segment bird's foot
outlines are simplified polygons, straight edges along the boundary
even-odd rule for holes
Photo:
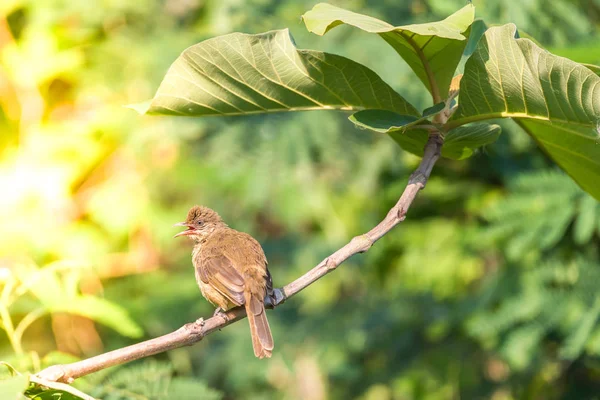
[[[226,321],[228,321],[228,317],[225,311],[220,307],[216,308],[213,314],[213,317],[217,317],[217,316],[222,318]]]

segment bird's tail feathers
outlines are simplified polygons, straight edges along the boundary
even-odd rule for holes
[[[246,299],[245,306],[249,322],[253,346],[255,356],[259,358],[267,358],[271,357],[272,352],[274,345],[273,339],[268,321],[265,313],[264,303],[250,293],[246,292],[245,295]]]

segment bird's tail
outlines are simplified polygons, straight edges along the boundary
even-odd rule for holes
[[[271,357],[272,352],[274,345],[273,339],[265,311],[264,304],[257,296],[253,295],[249,292],[245,292],[245,306],[249,322],[253,346],[255,356],[259,358],[267,358]]]

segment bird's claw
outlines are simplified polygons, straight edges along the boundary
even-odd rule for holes
[[[216,308],[213,314],[213,317],[220,317],[224,319],[226,322],[228,319],[227,315],[225,312],[221,307],[217,307],[219,308]]]

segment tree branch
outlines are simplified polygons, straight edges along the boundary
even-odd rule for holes
[[[423,157],[418,167],[410,177],[408,183],[399,200],[382,221],[367,233],[355,237],[348,243],[325,259],[315,267],[302,276],[280,289],[276,289],[273,298],[269,300],[267,305],[271,308],[278,306],[328,273],[334,270],[343,262],[355,254],[365,252],[380,238],[405,219],[407,211],[420,190],[424,188],[434,166],[440,156],[443,139],[441,133],[431,133],[425,147]],[[239,307],[216,315],[206,320],[201,319],[185,325],[173,332],[162,336],[73,363],[48,367],[37,374],[38,378],[48,381],[71,383],[78,378],[100,370],[198,342],[211,333],[246,317],[245,307]]]

